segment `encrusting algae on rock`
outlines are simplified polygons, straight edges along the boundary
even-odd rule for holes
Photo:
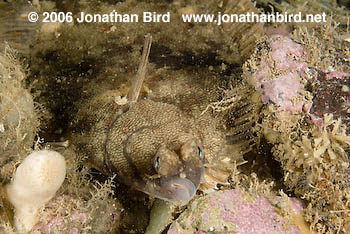
[[[73,149],[66,149],[61,153],[68,159],[67,164],[68,164],[66,180],[55,196],[45,207],[40,210],[40,219],[32,229],[32,233],[39,234],[51,234],[68,233],[72,234],[85,233],[115,233],[119,228],[121,218],[123,214],[124,210],[121,204],[113,198],[114,190],[115,186],[113,182],[113,178],[107,180],[102,183],[97,181],[92,181],[88,169],[80,166],[81,160],[75,155]]]
[[[187,209],[171,225],[167,233],[170,234],[193,233],[253,233],[251,234],[274,233],[313,234],[309,229],[308,225],[302,217],[303,211],[303,206],[301,201],[297,199],[289,197],[281,191],[278,193],[273,191],[274,182],[259,181],[256,174],[253,173],[249,175],[237,175],[235,181],[230,184],[236,189],[227,189],[210,193],[200,197],[192,202]]]
[[[19,160],[23,160],[24,156],[29,152],[32,146],[35,135],[39,130],[40,119],[43,120],[44,110],[39,104],[35,103],[29,89],[25,89],[25,80],[27,77],[27,70],[23,61],[19,58],[18,53],[7,45],[3,53],[0,54],[0,145],[0,164],[1,170],[0,178],[3,182],[10,173],[13,173],[7,169],[12,167],[14,163]]]
[[[347,104],[350,100],[348,90],[349,64],[343,58],[347,52],[344,48],[345,44],[335,26],[330,22],[316,29],[298,28],[290,36],[274,35],[268,37],[260,42],[254,55],[244,66],[244,76],[261,96],[261,100],[264,105],[260,115],[261,121],[261,131],[266,140],[271,144],[271,152],[276,160],[281,163],[284,174],[283,183],[299,197],[307,203],[305,217],[311,224],[312,229],[321,233],[331,233],[335,230],[345,233],[349,232],[349,215],[348,208],[350,191],[347,185],[349,181],[349,143],[348,126],[349,114],[347,110]]]

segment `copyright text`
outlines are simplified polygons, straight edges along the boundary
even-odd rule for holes
[[[37,22],[41,18],[44,23],[53,23],[57,22],[64,23],[69,23],[73,22],[82,23],[136,23],[140,22],[149,23],[171,23],[171,13],[169,12],[162,13],[152,12],[144,12],[141,14],[134,14],[120,13],[113,11],[107,14],[89,13],[81,12],[75,15],[70,12],[43,12],[40,18],[37,12],[30,12],[27,19],[31,22]],[[218,25],[226,23],[265,23],[269,22],[274,23],[274,22],[283,23],[296,22],[294,23],[306,22],[323,23],[327,22],[326,13],[301,15],[301,12],[293,14],[277,12],[273,14],[270,14],[249,12],[242,14],[230,14],[218,12],[217,14],[186,14],[176,15],[177,17],[181,17],[182,22],[187,23],[210,23]]]

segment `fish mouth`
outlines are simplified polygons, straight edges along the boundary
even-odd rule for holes
[[[157,177],[159,178],[149,178],[146,180],[136,182],[136,186],[134,188],[147,194],[155,197],[175,204],[176,205],[184,205],[188,203],[195,195],[197,190],[202,182],[205,173],[205,169],[203,165],[200,165],[199,167],[190,165],[192,167],[186,166],[180,173],[172,175]]]
[[[167,176],[153,180],[147,181],[146,185],[142,188],[137,189],[147,194],[166,201],[173,203],[177,205],[181,204],[182,205],[187,204],[194,196],[200,184],[195,184],[190,180],[186,178],[182,178],[177,175],[175,176]]]
[[[188,203],[194,196],[196,194],[197,188],[189,179],[177,177],[175,177],[170,180],[163,183],[162,188],[162,189],[167,191],[167,197],[163,197],[164,200],[168,199],[168,201],[175,203]]]

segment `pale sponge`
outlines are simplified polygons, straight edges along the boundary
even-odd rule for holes
[[[39,220],[38,213],[40,208],[52,198],[63,182],[66,174],[66,164],[63,156],[57,152],[48,150],[42,150],[33,152],[23,160],[23,161],[17,169],[12,182],[6,187],[7,197],[15,209],[15,215],[14,219],[16,228],[19,233],[28,233]]]

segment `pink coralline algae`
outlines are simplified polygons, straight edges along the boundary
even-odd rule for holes
[[[196,233],[206,233],[210,232],[221,233],[261,234],[274,233],[297,234],[302,233],[297,226],[292,225],[288,217],[283,217],[277,214],[276,209],[265,196],[251,195],[236,189],[234,190],[225,190],[214,192],[206,196],[200,198],[193,203],[190,209],[179,217],[171,226],[168,232],[173,234],[180,233],[187,231],[193,231]],[[291,208],[296,212],[300,212],[301,206],[298,200],[289,199],[291,204]],[[194,216],[194,221],[189,220]]]
[[[33,230],[37,230],[44,234],[49,234],[51,233],[51,229],[59,227],[61,227],[65,224],[63,224],[63,220],[61,216],[57,216],[50,220],[47,224],[39,223],[34,226]]]
[[[263,83],[264,89],[264,93],[261,100],[265,103],[272,102],[276,104],[280,107],[280,110],[287,110],[293,113],[297,112],[301,112],[304,104],[305,103],[301,102],[293,103],[293,98],[299,96],[299,90],[305,87],[298,80],[298,74],[290,72],[286,74],[278,77],[270,81]]]
[[[36,224],[33,229],[35,231],[40,231],[40,233],[44,234],[57,233],[57,230],[60,230],[64,228],[64,217],[60,216],[57,216],[49,220],[47,224],[41,223]],[[87,215],[84,213],[79,213],[79,212],[75,210],[71,216],[71,221],[75,221],[81,224],[85,223],[87,220]],[[69,229],[69,234],[79,233],[77,228],[76,227]],[[54,232],[52,231],[55,230]]]
[[[63,193],[57,195],[53,200],[48,203],[46,207],[42,211],[40,221],[32,228],[34,233],[49,234],[64,233],[71,234],[86,233],[82,231],[87,229],[98,230],[96,233],[102,233],[113,232],[117,228],[121,213],[121,207],[117,207],[112,201],[108,200],[104,202],[100,202],[99,211],[95,209],[87,209],[83,207],[84,202],[74,194]]]
[[[295,113],[303,111],[303,106],[306,104],[304,98],[296,99],[301,96],[300,91],[304,89],[304,85],[301,81],[300,76],[306,76],[308,68],[306,63],[302,62],[302,58],[304,55],[304,51],[302,46],[296,43],[286,36],[274,35],[266,41],[267,45],[270,47],[270,51],[268,55],[268,59],[264,59],[258,67],[257,71],[254,72],[255,85],[258,91],[260,91],[262,95],[262,101],[265,103],[271,103],[277,105],[280,111],[288,111],[292,113]],[[244,75],[248,76],[250,75],[246,74]]]
[[[261,95],[262,103],[276,107],[274,111],[277,118],[280,111],[286,111],[293,115],[297,113],[306,113],[317,127],[322,127],[324,114],[333,114],[334,117],[340,118],[346,123],[350,123],[349,111],[350,101],[350,74],[345,72],[335,71],[331,66],[324,71],[309,65],[307,52],[302,45],[297,43],[287,36],[277,35],[273,35],[264,41],[258,44],[258,49],[253,57],[246,64],[246,69],[243,76],[250,81]]]
[[[270,43],[271,51],[270,57],[271,55],[272,60],[276,62],[279,69],[284,71],[289,70],[293,70],[301,72],[305,72],[307,68],[306,64],[300,61],[300,60],[304,54],[304,50],[302,46],[296,43],[286,36],[273,36],[267,41]]]

